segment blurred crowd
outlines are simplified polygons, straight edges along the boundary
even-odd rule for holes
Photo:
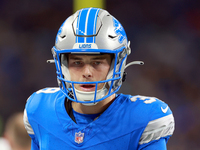
[[[0,150],[30,150],[31,148],[31,139],[28,134],[24,126],[23,119],[23,112],[15,112],[8,118],[5,124],[5,128],[3,132],[3,134],[0,138]]]
[[[170,107],[173,112],[175,119],[175,130],[174,135],[170,139],[168,145],[168,150],[185,150],[189,149],[196,150],[200,148],[200,118],[200,71],[199,67],[200,61],[200,1],[196,0],[169,0],[163,1],[155,0],[151,1],[147,0],[106,0],[106,9],[121,22],[125,29],[129,40],[131,41],[132,52],[127,62],[134,60],[142,60],[146,64],[143,66],[131,66],[126,70],[128,74],[127,79],[119,92],[122,92],[126,94],[152,96],[156,97],[166,102]],[[5,128],[5,123],[12,114],[19,111],[23,111],[27,98],[35,91],[45,87],[57,86],[55,64],[47,64],[46,60],[52,58],[51,49],[54,44],[56,34],[63,21],[73,12],[72,5],[73,1],[49,0],[18,0],[17,2],[13,0],[1,0],[0,3],[0,97],[0,134],[2,135]]]

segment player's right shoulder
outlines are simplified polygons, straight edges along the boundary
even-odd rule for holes
[[[50,88],[44,88],[39,90],[34,93],[39,94],[44,94],[45,95],[54,94],[60,91],[60,88],[58,87],[52,87]]]
[[[55,105],[57,100],[64,99],[65,97],[65,96],[61,90],[59,89],[61,88],[44,88],[33,93],[28,99],[25,107],[24,114],[24,123],[29,134],[34,134],[33,130],[37,131],[37,124],[45,123],[43,122],[44,118],[47,120],[48,120],[48,116],[52,116],[53,113],[54,115]]]
[[[35,108],[44,103],[46,103],[47,104],[49,100],[50,104],[52,100],[53,102],[58,96],[60,93],[62,96],[62,93],[60,89],[61,88],[56,87],[54,88],[46,88],[39,90],[35,92],[28,98],[26,106],[26,109],[30,109],[31,107],[31,109]]]
[[[44,88],[39,90],[35,92],[29,97],[27,101],[37,98],[37,99],[41,97],[47,97],[57,94],[60,90],[60,88],[56,87],[54,88]]]

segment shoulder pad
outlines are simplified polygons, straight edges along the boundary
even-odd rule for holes
[[[158,119],[150,121],[146,127],[140,139],[140,140],[139,144],[143,144],[148,143],[151,141],[155,140],[159,140],[160,138],[172,135],[174,131],[174,118],[172,114],[168,115]]]
[[[147,120],[147,125],[140,139],[139,145],[144,144],[145,144],[150,142],[154,140],[157,140],[164,137],[170,136],[173,134],[174,128],[174,118],[172,113],[168,105],[164,102],[155,97],[149,97],[138,95],[130,98],[131,101],[136,103],[140,103],[140,113],[141,111],[145,114],[143,115]]]
[[[27,113],[25,108],[24,113],[23,119],[25,128],[26,129],[28,134],[34,134],[34,132],[28,120],[28,118]]]
[[[59,91],[61,89],[58,87],[54,87],[56,88],[45,88],[37,91],[36,94],[43,93],[55,93]]]
[[[59,89],[61,88],[46,88],[44,89],[38,90],[38,91],[34,93],[29,97],[27,101],[26,105],[25,109],[26,107],[27,114],[31,113],[32,115],[37,109],[38,111],[38,108],[43,106],[44,105],[46,107],[51,106],[51,105],[57,96],[57,95],[61,93],[62,94],[61,90]]]

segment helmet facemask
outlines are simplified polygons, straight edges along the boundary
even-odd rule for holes
[[[73,101],[80,102],[88,106],[94,105],[98,102],[108,97],[118,91],[121,85],[121,76],[122,74],[120,70],[124,67],[127,55],[122,59],[121,57],[119,60],[119,55],[123,49],[116,51],[118,53],[114,54],[110,53],[112,55],[112,59],[109,71],[105,80],[100,81],[86,82],[82,82],[72,81],[68,67],[68,58],[66,54],[57,54],[60,56],[56,58],[59,60],[58,63],[60,62],[60,71],[59,75],[63,77],[58,77],[59,80],[61,84],[61,88],[66,95],[69,99]],[[76,84],[80,84],[91,85],[91,84],[95,85],[95,90],[91,92],[86,92],[78,90],[75,87]],[[104,84],[102,88],[98,89],[99,84]],[[55,46],[54,48],[55,52],[59,52],[59,50],[55,49]]]

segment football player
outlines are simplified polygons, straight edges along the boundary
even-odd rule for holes
[[[85,8],[78,11],[71,16],[67,18],[61,26],[56,36],[55,45],[52,49],[53,59],[48,61],[55,63],[58,83],[59,87],[42,89],[32,94],[29,98],[26,105],[24,113],[24,122],[28,133],[32,139],[32,150],[78,150],[76,149],[86,150],[165,150],[167,141],[174,131],[174,119],[171,111],[166,103],[154,97],[147,97],[138,95],[134,96],[130,95],[118,94],[117,93],[126,77],[125,68],[134,64],[144,64],[140,61],[136,61],[126,64],[127,56],[131,53],[130,42],[128,42],[126,34],[120,22],[105,10],[97,8]]]

